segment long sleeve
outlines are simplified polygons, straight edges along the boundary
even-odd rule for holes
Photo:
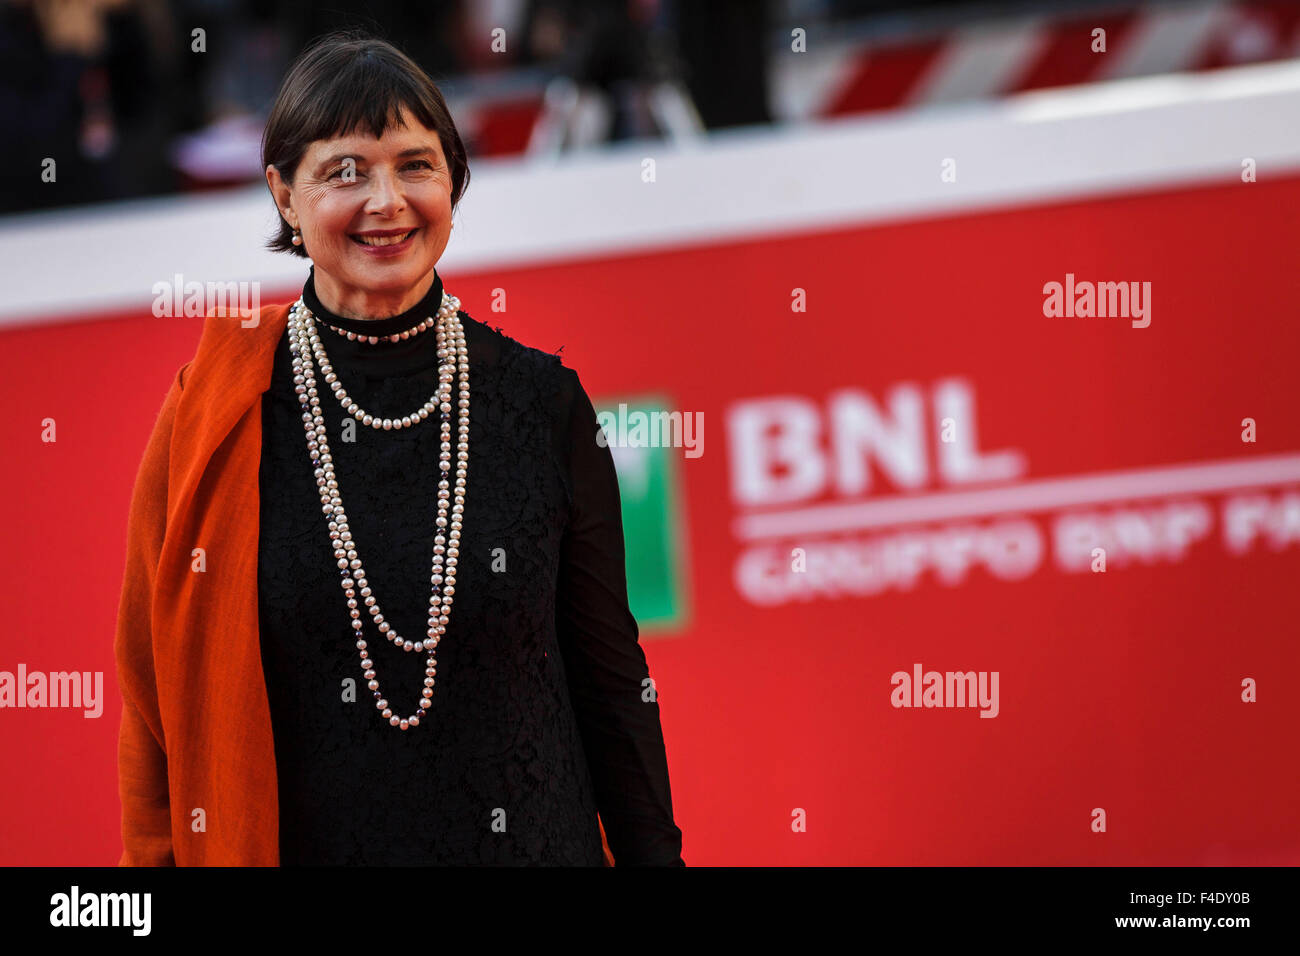
[[[118,744],[119,788],[122,805],[122,831],[124,850],[119,866],[174,866],[167,764],[154,670],[152,620],[152,595],[166,523],[169,452],[173,425],[187,363],[178,373],[164,401],[138,471],[129,512],[126,562],[114,644],[115,660],[124,704]]]
[[[557,633],[565,663],[570,693],[592,777],[600,815],[616,865],[685,865],[681,857],[682,834],[673,819],[668,771],[657,696],[649,691],[647,660],[639,643],[638,626],[628,606],[624,541],[617,475],[610,450],[597,442],[598,424],[593,407],[575,372],[566,368],[568,403],[563,440],[572,497],[570,520],[562,543],[557,598]]]

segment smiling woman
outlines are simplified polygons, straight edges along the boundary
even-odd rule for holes
[[[128,558],[115,646],[124,704],[119,750],[125,864],[681,865],[681,834],[673,818],[659,708],[627,600],[620,498],[613,460],[576,371],[470,317],[436,271],[469,176],[463,145],[437,86],[411,60],[386,42],[352,34],[326,37],[304,52],[286,77],[264,133],[265,176],[282,221],[270,247],[313,260],[299,300],[261,308],[251,327],[237,315],[209,314],[195,357],[180,370],[162,408],[137,479],[128,531]]]

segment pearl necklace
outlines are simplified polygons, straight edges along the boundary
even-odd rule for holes
[[[437,322],[433,317],[429,317],[408,330],[384,336],[367,335],[351,331],[326,323],[331,330],[351,341],[360,340],[369,344],[377,344],[382,341],[395,342],[405,340],[434,326]],[[448,298],[444,292],[443,301],[445,305]]]
[[[347,392],[338,381],[318,340],[313,346],[324,378],[345,410],[357,420],[377,430],[389,430],[408,428],[426,418],[441,406],[433,397],[413,414],[399,418],[383,418],[371,415],[350,400]],[[425,321],[432,321],[440,326],[439,345],[443,345],[445,334],[441,329],[449,319],[454,319],[459,327],[457,315],[460,301],[444,292],[436,320],[432,317]],[[306,316],[314,318],[301,299],[295,304]],[[378,337],[364,337],[378,343]],[[397,339],[408,334],[399,332]]]
[[[413,642],[403,639],[385,620],[367,580],[342,502],[319,401],[313,364],[318,364],[346,412],[371,423],[372,416],[360,411],[341,388],[328,361],[313,315],[300,297],[292,306],[288,319],[295,389],[302,407],[307,442],[334,551],[356,638],[362,668],[382,716],[402,731],[419,725],[420,715],[430,707],[436,672],[436,646],[446,631],[452,604],[462,522],[468,457],[469,397],[469,363],[463,328],[457,313],[458,300],[445,295],[436,320],[440,364],[438,392],[417,413],[400,419],[403,428],[425,419],[432,408],[440,411],[442,440],[439,467],[437,526],[432,564],[430,610],[426,640]],[[374,664],[361,633],[363,624],[356,602],[359,593],[379,630],[405,652],[429,650],[420,709],[407,718],[396,716],[380,692]],[[459,378],[457,461],[452,518],[446,517],[449,501],[451,382]],[[391,420],[383,419],[386,430]]]

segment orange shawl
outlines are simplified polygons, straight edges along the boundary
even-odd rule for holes
[[[260,654],[257,576],[262,393],[269,387],[276,348],[286,329],[289,304],[262,307],[255,326],[245,328],[238,316],[208,315],[195,357],[179,370],[166,396],[140,466],[130,506],[125,572],[114,645],[123,709],[119,740],[119,773],[124,851],[118,865],[278,865],[278,797],[273,736]],[[601,825],[606,865],[614,865]]]

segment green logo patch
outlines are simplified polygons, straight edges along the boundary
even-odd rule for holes
[[[643,635],[666,632],[684,626],[688,614],[683,581],[688,550],[685,536],[679,468],[683,449],[639,443],[607,428],[606,433],[618,476],[625,544],[629,605]],[[617,416],[623,403],[629,413],[640,411],[651,415],[673,407],[659,395],[592,402],[599,417],[604,412]]]

